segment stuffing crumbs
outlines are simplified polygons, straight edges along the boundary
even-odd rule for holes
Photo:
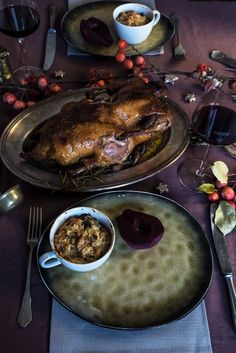
[[[146,24],[150,22],[150,19],[141,13],[141,14],[134,11],[126,11],[128,12],[124,12],[120,13],[118,17],[117,16],[117,21],[125,25],[132,26],[141,26]]]
[[[103,226],[94,218],[87,214],[83,214],[83,215],[75,217],[70,218],[59,227],[55,235],[54,240],[55,249],[59,255],[68,261],[81,264],[85,263],[89,263],[97,260],[105,254],[109,248],[111,243],[111,239],[109,231]]]

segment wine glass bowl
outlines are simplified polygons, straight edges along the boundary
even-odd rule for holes
[[[40,24],[40,17],[37,9],[36,4],[33,0],[0,0],[0,31],[4,34],[13,38],[17,38],[20,46],[20,56],[22,57],[23,65],[22,67],[18,67],[13,73],[13,78],[18,81],[21,78],[27,77],[38,73],[42,71],[37,68],[29,66],[27,61],[27,55],[25,49],[24,42],[24,38],[30,35],[35,32],[38,28]]]
[[[213,145],[227,145],[236,142],[236,104],[228,94],[222,90],[218,89],[212,89],[203,97],[201,102],[195,111],[192,118],[192,126],[194,133],[206,142]]]
[[[14,0],[12,4],[10,1],[10,5],[0,10],[0,30],[5,34],[12,37],[21,38],[25,37],[31,34],[36,31],[39,26],[40,22],[40,18],[37,9],[35,8],[24,5],[14,5]]]
[[[192,116],[192,129],[196,136],[206,142],[207,148],[203,159],[193,159],[185,160],[180,166],[178,170],[178,177],[181,183],[186,187],[194,191],[198,191],[199,186],[204,183],[214,183],[214,177],[211,171],[211,164],[207,161],[212,145],[229,145],[236,142],[236,102],[233,98],[232,92],[229,88],[229,80],[224,75],[225,81],[218,87],[210,86],[210,89],[206,90],[198,104]],[[214,76],[212,80],[216,80],[215,82],[221,82],[217,80],[223,76],[219,73]]]

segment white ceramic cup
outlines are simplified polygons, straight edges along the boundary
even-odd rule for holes
[[[113,12],[113,20],[114,26],[118,35],[120,39],[123,39],[127,41],[127,43],[132,45],[140,43],[147,39],[151,32],[153,28],[159,21],[161,16],[159,11],[153,10],[147,6],[142,4],[136,3],[129,3],[118,6]],[[131,26],[125,25],[116,20],[119,14],[123,12],[127,12],[128,11],[134,11],[138,13],[141,13],[151,19],[149,23],[139,26]]]
[[[47,252],[39,257],[39,263],[41,267],[46,268],[51,268],[62,264],[69,269],[81,272],[85,272],[93,270],[97,268],[103,264],[110,256],[114,246],[115,242],[115,230],[113,225],[111,221],[105,214],[98,210],[93,208],[87,207],[78,207],[67,210],[57,217],[52,226],[50,230],[49,238],[52,251]],[[58,228],[62,225],[65,221],[73,216],[79,216],[83,214],[89,214],[94,218],[108,230],[111,236],[111,242],[110,246],[108,250],[102,257],[97,260],[93,262],[83,264],[73,263],[65,259],[58,254],[55,249],[54,241],[54,237]]]

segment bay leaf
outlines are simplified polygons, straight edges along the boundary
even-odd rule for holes
[[[222,183],[227,183],[228,179],[228,174],[229,170],[227,166],[224,162],[220,161],[216,161],[211,168],[212,172],[216,178],[218,180]]]
[[[234,208],[226,201],[220,201],[217,209],[215,215],[214,221],[216,225],[223,234],[226,235],[228,234],[235,228],[236,224],[236,212]]]
[[[212,194],[215,190],[215,186],[213,184],[207,183],[205,183],[201,185],[198,187],[199,192],[200,191],[208,194]]]

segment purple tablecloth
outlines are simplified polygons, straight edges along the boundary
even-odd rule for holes
[[[21,302],[25,281],[29,249],[26,245],[26,236],[28,217],[28,210],[31,205],[37,204],[44,208],[43,223],[44,227],[64,208],[85,197],[86,193],[53,193],[49,190],[39,188],[28,184],[7,170],[0,161],[0,190],[4,191],[16,184],[21,185],[25,198],[23,204],[8,214],[0,217],[1,248],[0,265],[1,286],[0,295],[0,340],[1,352],[8,353],[47,353],[49,345],[51,297],[40,278],[35,259],[32,268],[31,286],[33,319],[30,325],[26,328],[20,328],[17,324],[17,317]],[[215,1],[159,0],[156,5],[163,14],[168,15],[174,11],[181,17],[180,27],[182,42],[186,50],[187,61],[177,63],[172,60],[171,41],[165,44],[165,54],[152,59],[156,66],[165,69],[175,69],[187,71],[193,71],[199,63],[208,63],[215,69],[222,69],[221,65],[209,60],[209,52],[214,49],[219,49],[236,58],[235,41],[235,24],[236,2],[226,1]],[[205,196],[189,191],[182,186],[177,178],[177,169],[179,165],[185,158],[202,157],[205,147],[190,146],[181,157],[165,170],[142,182],[131,185],[127,189],[154,191],[157,184],[162,181],[168,184],[170,190],[168,196],[183,205],[197,218],[208,235],[211,243],[208,211],[209,207]],[[224,281],[219,269],[218,263],[216,260],[211,287],[206,296],[206,306],[213,349],[214,353],[234,352],[236,348],[236,334],[233,330],[231,321],[228,298]],[[60,34],[60,19],[67,9],[67,1],[54,1],[59,11],[56,59],[51,70],[62,69],[67,73],[67,79],[79,80],[86,77],[89,68],[93,66],[118,71],[120,67],[113,58],[97,57],[92,56],[85,58],[66,56],[66,45]],[[30,63],[35,65],[42,66],[46,30],[48,21],[47,10],[49,2],[37,1],[41,17],[40,29],[25,40]],[[169,85],[168,96],[181,106],[190,118],[196,103],[186,104],[183,99],[183,94],[190,91],[200,94],[195,82],[191,79],[180,78],[175,85]],[[211,161],[220,160],[225,161],[232,171],[236,172],[236,161],[228,155],[222,147],[213,147],[210,157]],[[0,43],[10,51],[10,59],[12,67],[16,67],[16,49],[15,40],[0,34]],[[6,105],[1,102],[0,113],[0,133],[14,116],[14,112]],[[227,237],[233,269],[236,275],[236,241],[235,232]]]

